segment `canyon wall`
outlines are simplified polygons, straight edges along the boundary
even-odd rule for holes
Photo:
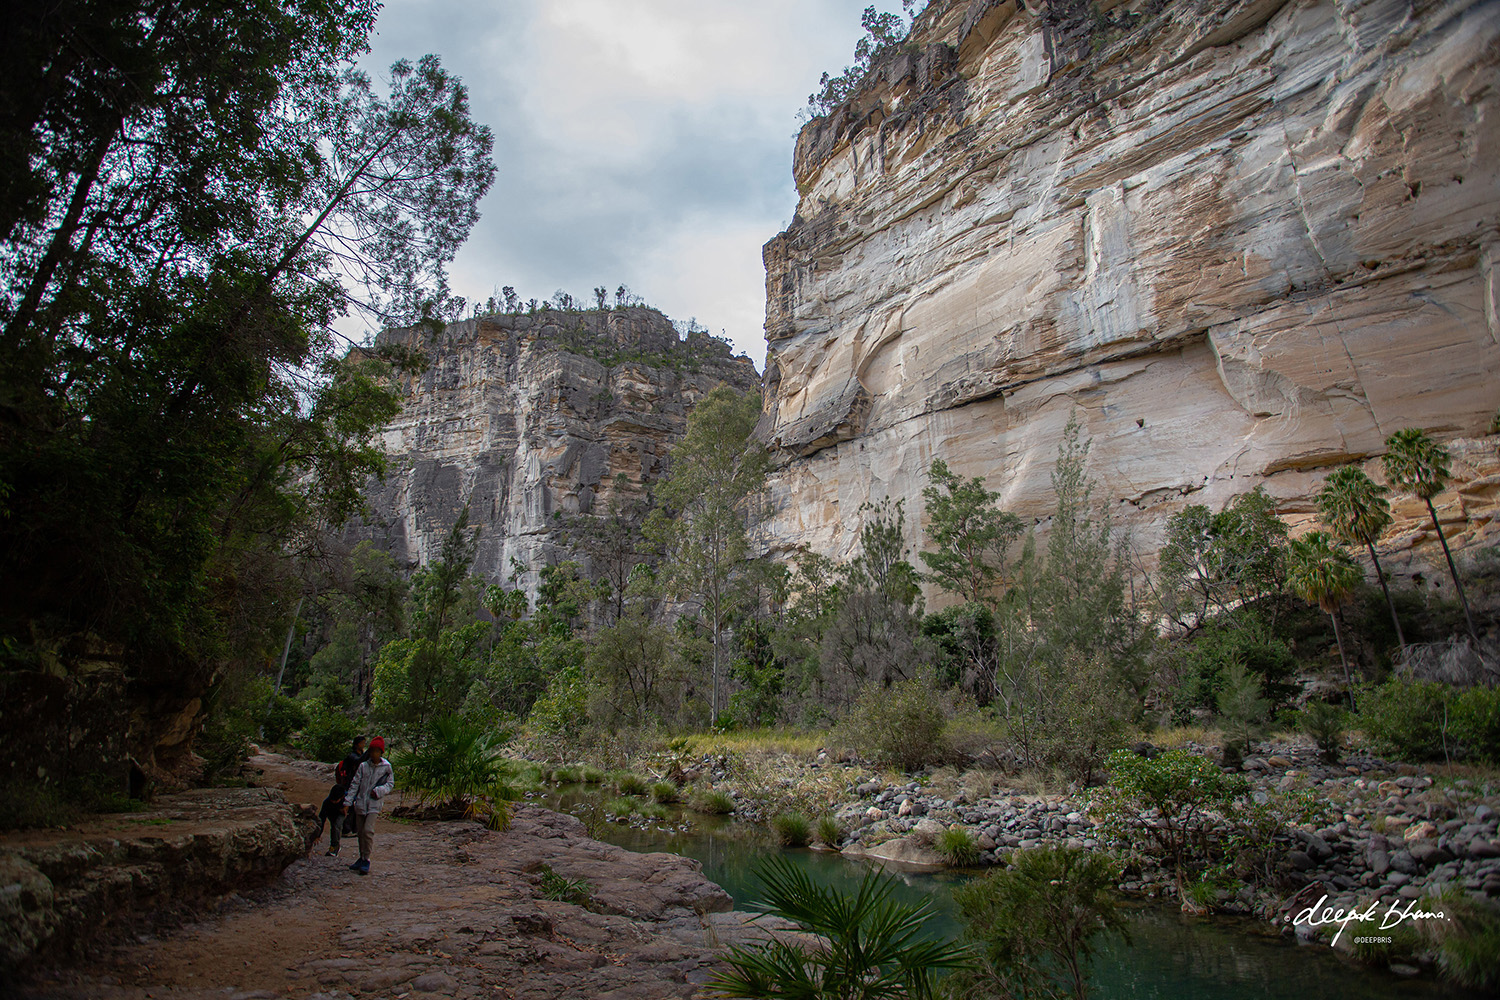
[[[665,471],[670,447],[685,431],[687,414],[696,400],[723,382],[745,391],[759,387],[759,376],[748,357],[732,357],[729,345],[700,331],[681,337],[667,318],[653,308],[630,307],[610,310],[487,316],[449,325],[434,341],[413,330],[385,332],[376,340],[424,350],[430,364],[420,375],[402,378],[403,412],[384,432],[381,444],[389,459],[387,476],[367,489],[369,515],[349,530],[350,541],[369,539],[408,567],[438,559],[443,541],[466,504],[479,535],[474,572],[496,583],[510,578],[515,562],[524,568],[521,585],[534,590],[541,567],[577,556],[565,543],[554,513],[605,513],[613,502],[634,500]]]
[[[1064,424],[1075,411],[1092,443],[1088,466],[1101,499],[1149,563],[1167,518],[1191,502],[1214,506],[1263,483],[1291,521],[1306,520],[1325,473],[1361,461],[1377,476],[1384,437],[1405,426],[1423,426],[1454,449],[1457,488],[1437,500],[1461,544],[1491,543],[1500,465],[1489,429],[1500,403],[1500,91],[1500,2],[1470,0],[933,0],[903,47],[883,54],[856,96],[801,130],[794,167],[801,202],[789,228],[766,245],[768,362],[762,434],[780,459],[773,486],[776,544],[846,558],[857,545],[859,503],[886,495],[905,498],[912,545],[921,543],[920,489],[934,457],[1000,491],[1006,508],[1041,521],[1053,505],[1049,477]],[[1384,547],[1427,558],[1425,508],[1405,497]]]

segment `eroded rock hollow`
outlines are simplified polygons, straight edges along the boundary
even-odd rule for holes
[[[774,483],[777,543],[846,558],[857,545],[859,504],[889,494],[917,513],[927,465],[941,457],[959,474],[983,476],[1009,509],[1040,519],[1052,506],[1050,476],[1062,427],[1075,410],[1093,444],[1088,467],[1109,507],[1149,562],[1167,517],[1190,502],[1217,506],[1262,482],[1294,518],[1334,466],[1363,461],[1375,472],[1386,435],[1406,426],[1423,426],[1454,449],[1457,488],[1437,501],[1463,543],[1487,539],[1500,467],[1489,428],[1500,402],[1497,308],[1500,211],[1500,3],[1471,0],[960,0],[936,0],[918,20],[907,45],[878,59],[872,81],[838,110],[803,127],[794,162],[800,202],[792,225],[766,245],[768,356],[763,434],[782,458]],[[1422,547],[1424,508],[1401,504],[1386,547]],[[908,524],[914,546],[920,542],[920,516]]]

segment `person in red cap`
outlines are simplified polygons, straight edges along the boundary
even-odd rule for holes
[[[375,822],[380,808],[380,801],[394,789],[394,773],[390,762],[384,758],[385,741],[379,736],[370,741],[367,760],[360,765],[345,795],[343,809],[353,809],[360,858],[348,867],[362,875],[367,875],[370,870],[370,856],[373,844]]]

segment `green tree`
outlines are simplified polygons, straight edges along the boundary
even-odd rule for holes
[[[1424,501],[1441,545],[1464,612],[1468,630],[1477,650],[1479,640],[1465,592],[1432,501],[1444,489],[1451,474],[1448,465],[1450,457],[1446,449],[1416,428],[1406,428],[1391,435],[1386,441],[1387,453],[1383,458],[1384,472],[1395,486],[1413,493]]]
[[[1385,497],[1388,489],[1375,483],[1359,467],[1345,466],[1329,475],[1316,499],[1320,518],[1338,541],[1348,544],[1364,544],[1370,556],[1393,621],[1399,646],[1405,648],[1404,634],[1379,561],[1375,543],[1381,533],[1392,521],[1389,504]]]
[[[1126,933],[1126,922],[1112,891],[1120,866],[1107,855],[1060,847],[1048,847],[1014,852],[1007,867],[996,870],[955,890],[954,897],[969,936],[980,948],[981,960],[975,969],[958,971],[951,994],[956,997],[1065,998],[1084,1000],[1089,994],[1090,967],[1099,937]]]
[[[702,398],[692,409],[684,438],[673,448],[670,472],[657,486],[658,507],[649,516],[645,534],[669,554],[663,563],[678,594],[699,604],[706,618],[711,646],[711,721],[716,724],[721,707],[722,672],[725,660],[724,626],[735,602],[735,583],[748,550],[748,526],[756,515],[756,498],[763,488],[770,463],[766,451],[751,435],[760,415],[760,396],[740,393],[723,384]]]
[[[950,471],[943,460],[935,458],[928,471],[929,486],[922,489],[927,518],[926,534],[936,547],[936,551],[919,553],[933,580],[965,601],[980,602],[990,597],[995,587],[1003,580],[1005,551],[1019,538],[1023,528],[1020,518],[999,508],[1000,494],[987,489],[979,476],[965,481]]]
[[[1282,593],[1285,583],[1286,526],[1275,513],[1275,502],[1261,485],[1250,492],[1236,496],[1217,513],[1202,505],[1191,505],[1168,520],[1165,542],[1159,554],[1158,590],[1161,612],[1189,634],[1205,626],[1211,618],[1224,616],[1247,601]]]
[[[286,626],[290,582],[283,564],[358,507],[363,480],[381,467],[370,437],[399,403],[381,380],[386,362],[412,360],[396,351],[346,353],[332,325],[350,309],[383,326],[445,316],[444,270],[477,216],[477,203],[493,176],[490,133],[470,119],[464,88],[431,57],[393,67],[388,97],[352,70],[378,9],[367,0],[170,3],[66,0],[53,4],[24,3],[7,35],[0,145],[11,160],[0,190],[0,482],[11,516],[0,520],[0,630],[11,666],[68,665],[105,657],[120,664],[142,696],[189,699],[202,693],[220,663],[259,661],[275,623]],[[77,601],[78,581],[88,581],[93,599]],[[149,732],[132,748],[149,759]]]
[[[1325,532],[1314,531],[1292,541],[1290,548],[1289,583],[1293,590],[1306,601],[1317,604],[1329,616],[1332,623],[1349,693],[1351,709],[1353,705],[1353,681],[1342,637],[1338,612],[1341,605],[1357,588],[1363,577],[1357,565],[1347,551]]]

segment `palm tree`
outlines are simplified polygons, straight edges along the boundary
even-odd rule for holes
[[[1477,650],[1479,641],[1465,593],[1444,534],[1432,503],[1432,498],[1443,491],[1451,474],[1448,467],[1450,454],[1418,428],[1407,428],[1392,434],[1385,442],[1388,450],[1383,459],[1385,473],[1394,485],[1412,492],[1426,503],[1433,524],[1442,546],[1453,581],[1464,611],[1468,630]]]
[[[1342,638],[1338,611],[1340,606],[1362,581],[1363,575],[1350,553],[1326,532],[1314,531],[1290,542],[1290,564],[1288,568],[1288,581],[1294,592],[1303,599],[1316,604],[1329,615],[1332,622],[1349,692],[1350,706],[1353,710],[1353,682]]]
[[[1337,470],[1326,479],[1323,488],[1316,498],[1321,520],[1327,525],[1336,539],[1347,544],[1363,544],[1369,553],[1394,624],[1399,646],[1405,648],[1404,635],[1376,552],[1375,541],[1392,520],[1389,504],[1385,497],[1389,489],[1376,483],[1358,467],[1346,466]]]

